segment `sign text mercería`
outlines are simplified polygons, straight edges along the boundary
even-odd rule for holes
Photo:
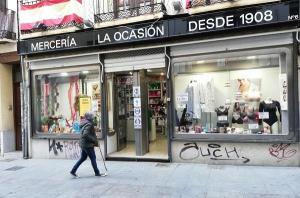
[[[97,36],[98,42],[99,44],[106,43],[110,43],[122,41],[134,40],[141,39],[157,37],[164,36],[165,32],[163,24],[159,26],[151,26],[142,28],[134,29],[130,29],[122,31],[118,31],[112,34],[106,33],[102,34],[98,34],[98,38]]]
[[[71,39],[69,36],[66,38],[59,39],[47,41],[43,41],[32,43],[31,44],[31,50],[32,52],[39,51],[50,50],[64,48],[76,47],[77,45],[75,38],[71,37]]]

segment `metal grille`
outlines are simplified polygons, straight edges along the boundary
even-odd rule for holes
[[[105,58],[111,59],[114,58],[121,58],[137,56],[143,56],[148,55],[159,54],[164,53],[164,48],[152,48],[154,49],[140,50],[135,50],[122,52],[107,54],[106,53]]]
[[[7,9],[4,12],[0,11],[0,39],[6,38],[7,39],[16,40],[16,34],[14,30],[14,27],[15,11]]]
[[[233,0],[192,0],[191,3],[191,7],[194,7],[205,6],[214,4],[226,2],[230,2],[235,1]],[[236,1],[238,0],[235,0]]]
[[[165,67],[165,60],[164,49],[162,48],[157,48],[155,49],[140,50],[121,52],[117,53],[113,53],[105,55],[104,63],[105,67],[105,71],[110,73],[111,72],[128,71],[144,69],[148,69],[161,68]]]
[[[151,4],[148,2],[140,3],[138,7],[133,7],[132,8],[130,4],[125,4],[125,2],[123,6],[116,5],[112,2],[109,0],[104,1],[102,0],[96,0],[94,4],[95,18],[95,22],[99,22],[112,21],[117,19],[121,19],[126,18],[139,16],[148,14],[152,14],[156,13],[163,12],[166,10],[162,1],[158,0]],[[136,5],[137,3],[133,4]]]
[[[4,170],[9,171],[16,171],[24,168],[26,167],[20,166],[14,166],[12,167]]]
[[[38,3],[42,1],[43,0],[21,0],[21,4],[24,5],[33,5]]]
[[[159,167],[170,167],[171,164],[169,163],[158,163],[154,166]]]
[[[62,29],[70,27],[74,27],[74,26],[79,28],[83,28],[83,24],[79,24],[73,21],[71,22],[60,25],[50,26],[45,26],[42,24],[35,27],[37,28],[30,30],[25,30],[27,31],[21,30],[22,34],[29,34],[29,33],[45,31],[50,30]]]
[[[73,21],[71,22],[59,25],[50,26],[46,26],[43,24],[36,24],[36,26],[31,30],[25,30],[27,31],[21,30],[22,34],[29,34],[29,33],[45,31],[49,30],[62,29],[70,27],[74,27],[74,26],[79,28],[83,28],[83,24],[79,24]],[[23,5],[33,5],[41,2],[43,0],[22,0],[19,2]]]
[[[17,159],[1,159],[0,162],[8,162],[15,161]]]

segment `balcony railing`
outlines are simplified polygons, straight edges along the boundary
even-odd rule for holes
[[[24,5],[33,5],[38,3],[42,1],[43,0],[21,0],[21,3]]]
[[[37,32],[41,32],[45,31],[52,30],[62,29],[70,27],[75,27],[82,28],[83,26],[83,24],[80,24],[74,21],[70,21],[70,22],[53,25],[50,25],[48,26],[43,23],[36,22],[32,29],[28,30],[22,30],[21,28],[21,34],[28,34]],[[34,5],[40,3],[45,0],[20,0],[20,6]],[[19,26],[21,27],[21,19],[20,22]],[[50,15],[48,15],[51,17],[54,17]],[[33,22],[35,22],[34,20]]]
[[[0,39],[5,39],[16,40],[16,32],[14,31],[15,19],[15,11],[7,9],[4,12],[0,11]]]
[[[191,0],[190,3],[191,1],[190,6],[192,8],[197,7],[210,5],[220,3],[227,2],[231,2],[236,1],[238,0]]]
[[[91,0],[93,5],[94,13],[94,23],[99,23],[134,17],[141,16],[149,14],[154,14],[163,12],[167,11],[164,5],[164,0]],[[57,25],[47,26],[42,23],[38,23],[31,29],[21,29],[21,33],[24,34],[47,31],[50,30],[62,29],[75,26],[81,29],[85,25],[74,22],[70,22],[66,23]],[[34,5],[39,3],[44,0],[20,0],[20,5]],[[20,24],[22,23],[20,20]]]
[[[166,9],[162,1],[144,1],[144,3],[137,4],[138,6],[133,7],[129,5],[123,4],[122,6],[118,5],[114,5],[113,3],[109,3],[105,4],[103,2],[101,6],[97,1],[94,5],[95,13],[95,22],[98,23],[117,20],[117,19],[121,19],[140,16],[148,14],[153,14],[157,13],[164,12]]]

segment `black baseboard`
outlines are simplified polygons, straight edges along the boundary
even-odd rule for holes
[[[106,157],[106,161],[128,161],[143,162],[155,162],[166,163],[170,163],[170,160],[166,159],[162,159],[150,158],[140,158],[124,157]]]

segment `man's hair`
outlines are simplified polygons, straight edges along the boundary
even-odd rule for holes
[[[89,121],[93,121],[94,117],[93,113],[91,112],[87,112],[84,114],[84,118]]]

